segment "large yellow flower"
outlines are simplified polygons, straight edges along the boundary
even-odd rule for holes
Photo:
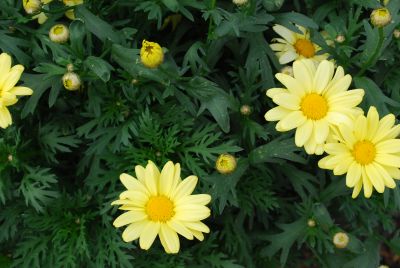
[[[0,56],[0,128],[6,128],[12,124],[12,120],[11,115],[7,107],[13,105],[18,101],[17,96],[31,95],[33,92],[30,88],[26,87],[16,86],[24,69],[23,65],[16,65],[11,68],[11,58],[7,53],[2,53]]]
[[[394,126],[396,117],[392,114],[387,115],[379,121],[379,115],[375,107],[370,107],[367,116],[360,115],[350,124],[341,124],[337,129],[335,136],[339,142],[325,144],[325,150],[329,155],[319,161],[319,168],[332,169],[335,175],[342,175],[346,173],[346,185],[351,188],[354,187],[352,197],[357,197],[361,190],[364,185],[364,196],[370,198],[374,187],[378,193],[384,192],[385,186],[389,188],[395,188],[396,184],[393,179],[400,179],[400,139],[396,139],[400,132],[400,125]]]
[[[282,132],[296,129],[295,142],[298,147],[304,146],[307,154],[323,154],[323,146],[330,132],[330,127],[345,122],[349,122],[354,115],[361,112],[355,108],[361,101],[364,95],[364,89],[357,89],[348,91],[352,79],[350,75],[345,75],[342,67],[338,67],[334,76],[335,67],[333,63],[326,60],[322,61],[316,69],[314,62],[305,59],[294,62],[293,67],[294,77],[281,73],[276,74],[276,77],[286,88],[273,88],[268,90],[267,94],[278,106],[268,111],[265,115],[266,121],[279,121],[276,126],[277,130]]]
[[[302,59],[310,59],[318,63],[319,62],[328,58],[330,54],[318,54],[316,53],[322,49],[319,46],[312,42],[310,38],[310,34],[308,30],[301,26],[296,25],[302,33],[297,33],[292,31],[281,25],[274,25],[273,30],[283,38],[278,38],[272,40],[277,42],[270,45],[271,49],[275,51],[280,63],[282,64],[286,64],[295,60]]]
[[[123,232],[122,237],[124,241],[129,242],[140,238],[139,243],[140,247],[145,250],[149,249],[158,235],[162,245],[167,253],[178,253],[180,246],[179,239],[177,233],[191,240],[195,237],[201,241],[204,239],[203,233],[207,233],[211,230],[200,221],[210,216],[210,209],[205,206],[211,199],[210,195],[204,194],[191,195],[199,179],[195,176],[190,176],[182,181],[180,177],[180,164],[174,164],[170,161],[166,163],[160,173],[158,169],[153,162],[149,161],[145,168],[139,165],[135,167],[137,179],[125,173],[121,174],[120,180],[128,190],[120,194],[120,199],[113,202],[112,205],[123,205],[119,208],[128,211],[117,218],[114,222],[114,227],[128,226]]]

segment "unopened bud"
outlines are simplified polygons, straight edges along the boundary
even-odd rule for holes
[[[347,246],[349,242],[349,238],[347,234],[343,232],[339,232],[335,234],[333,238],[333,242],[336,248],[342,249],[347,247]]]
[[[66,68],[68,72],[73,72],[74,70],[74,65],[70,63],[68,64],[67,64]]]
[[[26,13],[29,14],[33,14],[38,13],[41,8],[42,3],[41,2],[40,0],[23,0],[23,7]]]
[[[68,41],[69,37],[69,31],[68,27],[62,24],[57,24],[52,27],[49,32],[49,36],[50,40],[56,43],[64,43]]]
[[[81,81],[79,75],[73,72],[66,72],[62,78],[62,81],[65,89],[72,91],[78,90],[81,86]]]
[[[240,6],[244,5],[248,3],[248,0],[232,0],[232,1],[235,5]]]
[[[345,36],[340,34],[335,38],[335,41],[338,43],[343,43],[345,40]]]
[[[245,116],[247,116],[251,114],[252,110],[250,106],[248,105],[242,105],[240,108],[240,113]]]
[[[307,223],[308,226],[311,227],[315,227],[316,225],[316,224],[315,220],[311,219],[309,219]]]
[[[13,157],[10,153],[8,156],[8,161],[11,162],[13,161]]]
[[[221,154],[217,159],[216,161],[216,165],[215,166],[218,172],[222,174],[228,174],[233,172],[234,171],[235,171],[237,164],[236,160],[234,156],[230,154]]]
[[[395,29],[393,33],[393,36],[397,39],[399,39],[400,37],[400,30],[399,29]]]
[[[370,17],[371,21],[372,24],[376,27],[383,27],[387,25],[391,22],[392,18],[390,12],[387,8],[380,8],[373,10]]]

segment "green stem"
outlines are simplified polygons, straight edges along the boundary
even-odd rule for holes
[[[377,48],[374,53],[363,67],[357,74],[356,76],[362,76],[365,72],[371,65],[376,59],[378,57],[383,44],[384,38],[383,27],[380,27],[379,30],[379,39]]]
[[[313,252],[314,256],[316,256],[319,261],[323,266],[324,267],[328,267],[327,265],[321,257],[312,246],[308,246],[309,248]]]
[[[213,33],[214,28],[213,21],[212,17],[210,15],[210,18],[208,32],[207,40],[209,41],[211,40],[211,36]],[[216,5],[216,0],[211,0],[210,10],[211,10],[215,9]]]

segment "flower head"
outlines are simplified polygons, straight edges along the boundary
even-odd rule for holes
[[[370,19],[371,19],[371,23],[376,27],[383,27],[387,25],[391,22],[392,18],[389,10],[388,9],[383,7],[383,8],[374,9],[371,14]]]
[[[230,154],[220,154],[216,161],[216,168],[219,173],[223,174],[227,174],[231,173],[236,169],[237,163],[237,162],[234,156]]]
[[[275,25],[272,29],[283,38],[275,38],[276,43],[270,45],[272,50],[275,51],[280,63],[282,64],[286,64],[295,60],[302,59],[310,59],[316,62],[319,62],[329,57],[329,54],[322,54],[320,55],[316,53],[322,49],[310,40],[310,34],[308,30],[301,26],[297,26],[302,33],[297,33],[292,31],[281,25]]]
[[[111,205],[122,205],[119,209],[128,211],[119,216],[113,223],[115,227],[128,226],[123,232],[122,237],[125,242],[129,242],[139,238],[139,244],[142,249],[148,250],[151,246],[158,234],[162,245],[167,253],[178,253],[180,245],[178,234],[190,240],[196,238],[201,241],[204,239],[203,233],[207,233],[211,230],[201,221],[210,216],[210,209],[205,206],[211,201],[210,195],[204,194],[192,194],[198,180],[197,176],[190,176],[183,180],[180,177],[180,164],[174,164],[170,161],[165,164],[161,172],[158,169],[153,162],[149,161],[145,168],[139,165],[135,167],[137,179],[125,173],[121,174],[120,179],[127,190],[121,193],[118,200],[114,201]]]
[[[42,5],[42,2],[39,0],[23,0],[23,7],[26,13],[29,14],[33,14],[37,13],[40,9]]]
[[[69,31],[68,27],[62,24],[56,24],[58,25],[54,25],[49,31],[49,37],[51,40],[52,41],[56,43],[64,43],[68,41],[69,37]]]
[[[140,55],[141,61],[146,67],[151,68],[156,68],[163,62],[164,56],[161,46],[157,43],[144,40],[143,40],[141,49],[140,50]]]
[[[339,142],[325,144],[325,150],[329,155],[319,161],[319,168],[332,169],[335,175],[342,175],[346,173],[346,185],[352,189],[354,186],[352,197],[357,197],[364,185],[364,196],[370,198],[374,187],[379,194],[384,192],[385,187],[391,188],[395,188],[396,184],[393,179],[400,179],[400,139],[395,138],[400,134],[400,125],[394,126],[396,117],[392,114],[387,115],[379,121],[379,115],[375,107],[370,107],[367,116],[359,115],[354,121],[349,124],[341,124],[337,129],[335,136]]]
[[[247,116],[251,114],[252,110],[252,109],[249,105],[245,104],[241,106],[240,109],[240,113],[245,116]]]
[[[240,6],[244,5],[248,3],[248,0],[232,0],[232,1],[235,5]]]
[[[311,60],[300,60],[294,62],[293,67],[294,77],[280,73],[276,74],[276,78],[283,84],[285,88],[272,88],[267,91],[267,96],[271,98],[278,106],[268,111],[265,115],[266,121],[279,121],[276,126],[277,130],[283,132],[296,129],[295,142],[298,147],[304,146],[307,154],[323,154],[323,145],[327,139],[332,126],[345,122],[349,122],[354,115],[361,112],[354,108],[362,101],[364,94],[364,90],[358,89],[348,91],[352,79],[350,75],[345,75],[342,67],[338,67],[334,75],[335,68],[333,63],[325,60],[321,62],[317,69]]]
[[[349,236],[345,233],[343,232],[339,232],[335,234],[333,238],[333,242],[336,248],[342,249],[347,247],[347,246],[349,242]]]
[[[62,80],[63,84],[65,89],[72,91],[78,90],[81,86],[81,80],[79,76],[79,75],[74,72],[68,72],[63,75]]]
[[[24,69],[23,65],[16,65],[11,68],[11,57],[5,53],[1,53],[0,56],[0,128],[6,128],[12,124],[12,120],[11,115],[7,107],[13,105],[18,102],[17,96],[31,95],[33,92],[31,88],[20,86],[16,86]]]

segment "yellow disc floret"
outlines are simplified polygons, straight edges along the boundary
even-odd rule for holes
[[[362,165],[367,165],[373,162],[375,158],[376,154],[376,150],[375,145],[371,142],[367,140],[362,140],[364,141],[359,141],[354,145],[352,153],[355,160],[357,162]]]
[[[314,120],[318,120],[325,117],[328,111],[328,105],[326,99],[320,95],[315,93],[311,93],[311,94],[306,95],[301,102],[300,106],[303,113],[307,118]]]
[[[149,200],[146,205],[146,212],[150,220],[154,221],[158,221],[165,222],[171,219],[174,215],[175,214],[174,209],[174,205],[170,199],[164,196],[152,196]]]
[[[144,40],[143,39],[142,46],[142,47],[140,51],[140,57],[141,61],[146,67],[151,68],[156,68],[163,62],[164,56],[161,46],[157,43]]]
[[[315,50],[314,46],[312,42],[306,39],[298,39],[294,45],[295,48],[297,53],[305,57],[306,58],[310,58],[314,56],[315,54]]]

